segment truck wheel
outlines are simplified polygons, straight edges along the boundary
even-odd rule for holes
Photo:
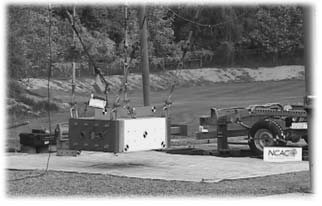
[[[254,124],[250,130],[249,133],[249,137],[250,137],[249,141],[249,145],[252,152],[258,155],[262,155],[263,153],[264,147],[275,146],[282,146],[286,144],[284,143],[279,141],[275,141],[277,137],[277,135],[280,139],[283,135],[283,131],[279,124],[276,122],[272,120],[268,119],[264,120],[261,120]]]

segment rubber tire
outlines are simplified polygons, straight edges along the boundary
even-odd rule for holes
[[[282,128],[278,125],[278,123],[273,120],[269,119],[264,119],[266,120],[260,120],[253,125],[249,132],[249,139],[248,143],[251,150],[254,154],[259,155],[263,155],[263,148],[259,148],[255,143],[254,138],[257,131],[261,129],[265,129],[269,131],[274,139],[277,135],[280,137],[282,137],[283,132]],[[269,146],[285,146],[285,143],[278,141]]]

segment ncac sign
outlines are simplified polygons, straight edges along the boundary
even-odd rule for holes
[[[265,147],[264,149],[263,158],[264,156],[264,161],[275,162],[297,161],[302,161],[302,148],[296,147]]]

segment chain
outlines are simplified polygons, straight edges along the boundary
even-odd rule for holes
[[[132,46],[132,50],[130,54],[128,54],[129,45],[128,38],[128,8],[129,7],[125,6],[124,11],[124,34],[125,32],[124,41],[124,53],[123,74],[123,79],[121,87],[113,105],[112,112],[116,113],[117,108],[121,106],[121,96],[123,96],[123,107],[127,110],[129,115],[133,118],[135,118],[135,108],[130,105],[130,100],[127,93],[128,89],[128,81],[129,69],[136,52],[138,48],[138,43],[134,43]],[[128,57],[130,57],[130,59],[128,62]]]

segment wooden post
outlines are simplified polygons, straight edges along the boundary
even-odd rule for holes
[[[48,32],[48,36],[49,54],[49,61],[48,70],[49,68],[48,77],[47,88],[48,102],[47,100],[48,106],[48,110],[47,108],[48,115],[48,119],[49,125],[48,123],[49,129],[50,134],[51,132],[51,121],[50,106],[50,102],[51,98],[50,93],[50,80],[52,76],[52,40],[51,36],[52,28],[52,8],[50,3],[48,6],[48,15],[49,21]]]
[[[76,67],[75,58],[73,54],[72,70],[72,98],[71,103],[74,104],[75,98],[75,88],[76,72]],[[76,46],[76,35],[74,29],[73,31],[73,41],[72,46],[74,50]],[[76,14],[75,6],[73,6],[73,14],[72,23],[74,26],[75,22],[75,18]]]
[[[202,55],[200,58],[200,63],[199,67],[202,68],[203,64],[202,59]]]
[[[165,70],[165,58],[162,58],[162,68],[164,72]]]
[[[308,101],[312,95],[312,83],[313,79],[312,72],[312,67],[311,63],[312,59],[312,52],[311,54],[312,44],[311,40],[312,38],[311,32],[312,24],[312,10],[311,6],[305,6],[304,9],[304,51],[305,73],[305,98],[307,103],[310,104],[314,104],[309,101]],[[311,191],[313,191],[313,166],[313,153],[314,155],[313,146],[314,144],[312,124],[312,111],[315,108],[311,109],[308,109],[307,117],[308,119],[308,143],[309,161],[310,177]],[[311,106],[312,107],[314,105],[305,105],[309,107]]]
[[[147,33],[147,24],[146,9],[144,5],[142,5],[139,10],[140,35],[141,45],[142,65],[142,74],[143,92],[144,106],[149,106],[150,104],[150,97],[149,99],[150,93],[149,74],[149,65],[148,52]]]

